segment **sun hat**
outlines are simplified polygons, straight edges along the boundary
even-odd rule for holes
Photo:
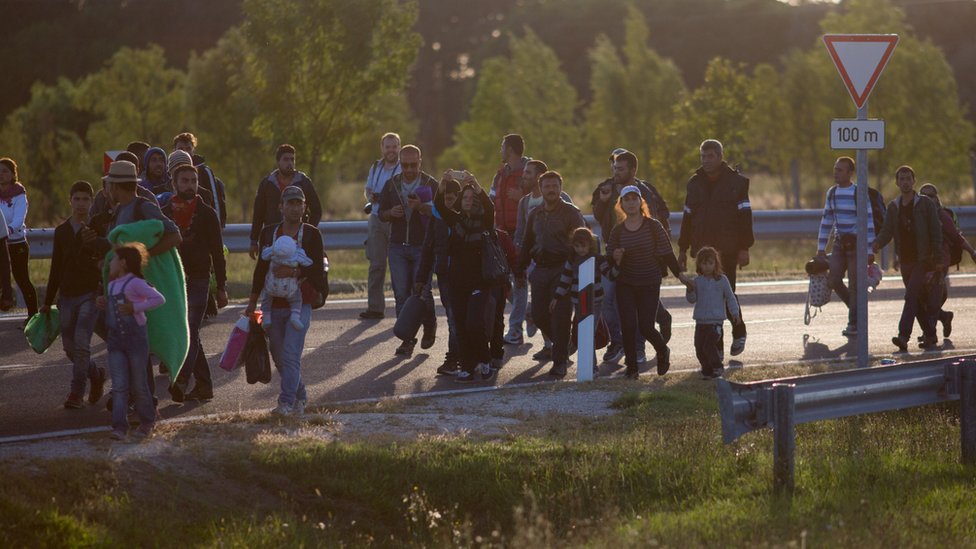
[[[138,180],[137,168],[133,163],[126,161],[115,161],[110,164],[108,172],[102,179],[107,183],[125,183],[129,182],[136,183]]]

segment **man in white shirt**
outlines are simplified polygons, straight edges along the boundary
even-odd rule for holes
[[[379,196],[388,180],[401,172],[399,156],[402,141],[397,133],[388,132],[381,137],[381,151],[382,157],[374,162],[370,169],[364,192],[369,208],[368,235],[366,243],[366,256],[369,261],[368,282],[368,308],[360,313],[360,318],[366,320],[376,320],[384,318],[385,304],[384,288],[386,276],[390,229],[390,223],[379,219]]]

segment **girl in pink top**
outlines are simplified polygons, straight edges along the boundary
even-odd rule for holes
[[[146,365],[148,360],[149,350],[145,312],[165,304],[165,298],[142,278],[142,267],[148,262],[148,253],[141,243],[130,243],[116,248],[109,267],[108,299],[103,304],[106,310],[108,361],[112,382],[112,439],[125,440],[129,429],[128,417],[128,404],[130,392],[133,397],[140,424],[134,435],[141,439],[151,435],[156,416],[148,381]]]

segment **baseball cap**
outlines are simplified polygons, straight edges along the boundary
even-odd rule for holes
[[[299,199],[305,202],[305,196],[303,191],[300,187],[296,186],[289,186],[282,192],[281,197],[281,201],[282,203],[286,202],[290,200]]]
[[[640,198],[641,194],[637,186],[631,185],[627,186],[623,187],[620,193],[621,198],[631,193],[636,193]]]

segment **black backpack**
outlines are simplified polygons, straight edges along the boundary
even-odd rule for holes
[[[868,192],[872,213],[872,220],[874,224],[874,232],[876,236],[879,234],[884,224],[886,209],[886,204],[883,197],[880,192],[873,188],[868,187]],[[835,185],[830,188],[828,199],[833,204],[833,208],[836,212],[835,193],[837,186]],[[857,202],[857,193],[855,193],[855,206]]]
[[[952,238],[943,231],[943,239],[947,241],[949,249],[949,260],[948,265],[958,265],[962,262],[963,248],[959,243],[957,238]],[[950,214],[954,223],[955,230],[958,231],[958,218],[954,211],[948,208],[943,207],[942,209]]]

